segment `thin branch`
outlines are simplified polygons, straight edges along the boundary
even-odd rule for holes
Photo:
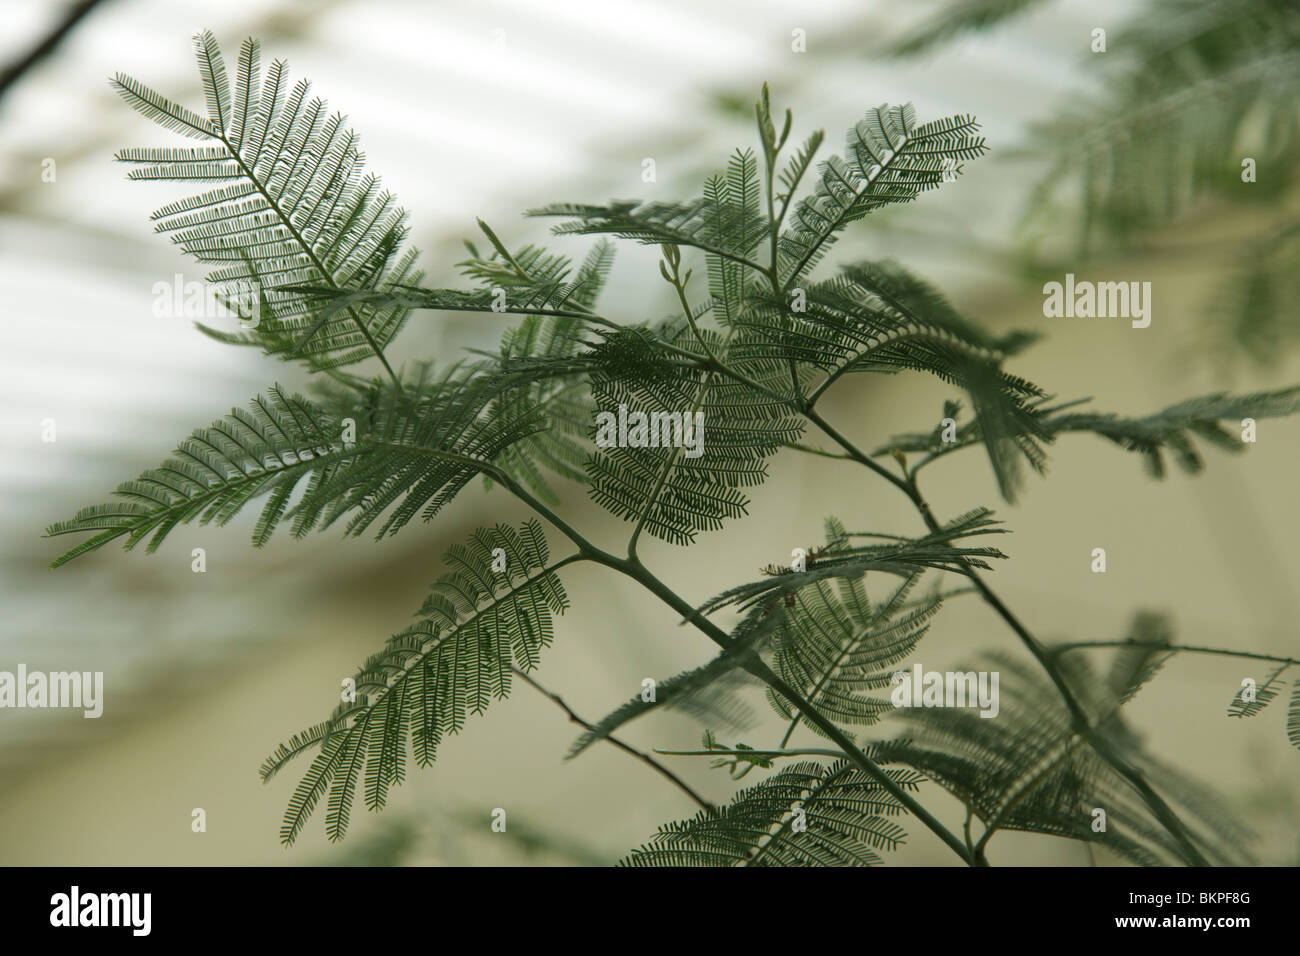
[[[25,55],[4,70],[0,77],[0,98],[30,69],[53,52],[66,36],[88,14],[99,4],[102,0],[81,0],[69,9],[55,28]]]
[[[1283,664],[1290,666],[1300,666],[1300,660],[1292,658],[1219,648],[1186,645],[1168,644],[1152,641],[1136,641],[1135,640],[1080,641],[1051,645],[1048,651],[1054,655],[1072,650],[1109,647],[1146,647],[1176,653],[1194,653],[1251,659]]]
[[[716,809],[714,805],[703,798],[679,777],[648,754],[633,747],[613,735],[606,735],[603,739],[621,750],[641,760],[667,779],[703,809],[712,812]],[[571,721],[578,724],[588,731],[594,731],[596,727],[579,716],[557,693],[550,691],[528,674],[517,667],[511,666],[515,674],[558,706],[566,713]]]
[[[999,614],[1043,668],[1056,688],[1070,714],[1073,727],[1112,768],[1127,780],[1195,865],[1208,866],[1209,862],[1195,846],[1178,816],[1149,784],[1140,769],[1130,764],[1103,734],[1098,733],[1088,719],[1081,705],[1048,651],[1028,630],[987,585],[976,570],[960,557],[958,562],[965,567],[965,572],[988,605]],[[905,489],[933,534],[942,530],[912,477],[905,482]]]
[[[963,843],[923,806],[902,788],[874,761],[870,758],[834,723],[824,716],[793,687],[781,678],[762,661],[755,661],[746,666],[747,670],[782,696],[819,728],[860,768],[970,865],[975,863]],[[669,588],[638,561],[625,562],[619,570],[636,580],[701,630],[722,648],[730,645],[729,636]]]
[[[870,758],[835,724],[824,716],[794,688],[782,679],[765,664],[759,661],[746,666],[747,670],[785,698],[840,748],[844,754],[970,865],[978,865],[962,842],[922,805],[902,788],[874,761]],[[636,557],[620,558],[598,548],[502,471],[486,465],[483,470],[509,490],[573,541],[584,557],[618,571],[636,581],[701,631],[720,647],[727,648],[732,641],[725,632],[655,576]]]
[[[838,454],[798,443],[796,442],[786,443],[785,447],[808,454],[837,460],[856,461],[852,456],[845,454]]]
[[[1208,862],[1195,846],[1178,816],[1149,784],[1140,770],[1127,762],[1105,737],[1098,733],[1088,720],[1080,704],[1047,650],[1015,616],[963,558],[959,562],[983,599],[1008,625],[1043,668],[1057,689],[1069,712],[1075,731],[1086,738],[1095,751],[1136,790],[1167,831],[1172,835],[1195,865],[1208,866]],[[901,478],[888,471],[851,443],[810,407],[805,407],[804,414],[852,458],[884,478],[907,495],[932,533],[939,533],[941,528],[928,503],[920,493],[914,473]]]
[[[663,755],[690,756],[747,756],[774,757],[812,755],[842,758],[844,755],[842,751],[823,748],[779,749],[772,750],[748,749],[733,750],[725,748],[719,748],[711,750],[665,750],[656,748],[654,752]]]
[[[804,415],[847,453],[849,457],[876,473],[911,497],[907,482],[886,469],[856,447],[818,413],[810,407],[805,407]]]

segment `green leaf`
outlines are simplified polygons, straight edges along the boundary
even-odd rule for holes
[[[740,333],[733,351],[738,360],[783,358],[819,369],[826,374],[811,395],[815,399],[843,374],[868,372],[890,374],[903,370],[923,371],[966,389],[978,418],[988,454],[1004,498],[1013,502],[1020,484],[1019,459],[1022,453],[1035,465],[1034,446],[1019,437],[1038,435],[1036,421],[1026,412],[1025,403],[1043,393],[1032,383],[1002,371],[999,343],[960,315],[938,291],[890,261],[845,266],[840,277],[804,288],[806,309],[795,313],[784,298],[767,293],[754,293],[755,305],[736,325]]]
[[[733,699],[734,691],[752,681],[748,671],[760,661],[759,655],[766,647],[780,622],[779,618],[764,619],[750,614],[736,628],[727,647],[706,664],[657,683],[652,701],[637,695],[583,732],[572,745],[568,757],[574,758],[595,743],[608,737],[625,724],[652,711],[667,707],[689,714],[698,720],[740,729],[749,725],[749,710]]]
[[[756,162],[751,150],[738,151],[731,159],[725,179],[716,177],[710,180],[702,197],[685,203],[613,201],[607,205],[560,203],[530,210],[527,215],[542,217],[565,217],[571,220],[553,228],[555,235],[611,234],[649,244],[669,244],[693,247],[743,266],[758,267],[749,257],[764,235],[767,220],[759,213]]]
[[[989,30],[1035,6],[1043,5],[1044,0],[955,0],[946,4],[939,12],[927,17],[917,26],[889,45],[890,54],[896,56],[909,56],[928,51],[939,44],[950,41],[963,34]]]
[[[895,713],[904,726],[898,739],[883,748],[886,756],[914,767],[961,799],[987,826],[1059,836],[1100,845],[1138,865],[1190,864],[1182,845],[1169,834],[1128,781],[1075,732],[1073,720],[1056,687],[1033,666],[1001,655],[989,655],[954,671],[999,673],[999,708],[996,719],[984,719],[978,710],[958,707],[899,708]],[[1186,776],[1167,768],[1146,754],[1118,715],[1122,701],[1114,686],[1093,674],[1080,654],[1056,658],[1058,666],[1083,707],[1091,724],[1171,802],[1184,808],[1178,813],[1196,846],[1221,864],[1240,865],[1245,861],[1246,834],[1229,820],[1222,802]],[[1106,830],[1093,831],[1095,808],[1106,811]]]
[[[652,428],[665,415],[682,415],[681,436],[663,445],[663,427],[653,431],[658,447],[611,446],[598,449],[587,465],[593,499],[615,515],[633,522],[657,538],[679,545],[691,544],[699,532],[718,530],[726,520],[745,515],[749,501],[741,489],[759,485],[767,478],[766,459],[802,433],[804,421],[786,405],[741,383],[683,366],[666,352],[648,329],[606,333],[592,351],[592,396],[599,412],[618,417],[621,405],[629,416],[644,415]],[[789,381],[779,363],[750,368],[775,388]],[[698,457],[688,457],[686,425],[694,428],[697,415],[702,415],[703,433],[696,433]],[[677,332],[672,345],[701,354],[700,346],[686,332]],[[594,422],[593,435],[601,437]]]
[[[1149,612],[1141,612],[1134,617],[1127,639],[1140,646],[1119,648],[1114,656],[1106,681],[1109,692],[1122,704],[1128,704],[1174,654],[1150,645],[1169,645],[1172,641],[1172,624],[1166,616]]]
[[[943,604],[936,596],[909,608],[905,602],[920,575],[908,576],[878,607],[872,608],[862,578],[840,578],[835,589],[824,579],[793,593],[794,606],[787,609],[786,623],[776,639],[773,669],[811,704],[843,728],[873,725],[893,709],[889,699],[871,694],[890,686],[892,665],[910,655],[928,630],[929,623]],[[777,692],[769,690],[768,698],[781,717],[791,722],[785,739],[801,721],[803,715]],[[814,723],[802,722],[815,733],[826,736]]]
[[[788,568],[768,568],[764,579],[735,586],[720,593],[699,607],[702,613],[710,614],[727,607],[735,607],[742,611],[772,611],[803,589],[821,581],[857,579],[869,571],[879,571],[909,579],[928,568],[963,573],[964,566],[988,570],[987,559],[1006,558],[1005,554],[995,548],[960,546],[954,543],[972,536],[1008,532],[994,526],[999,523],[988,510],[980,508],[960,516],[941,528],[938,533],[915,539],[900,538],[891,544],[838,547],[808,564],[803,572]],[[845,532],[845,538],[882,536]]]
[[[253,544],[262,546],[282,522],[289,521],[296,538],[348,515],[347,533],[360,534],[383,516],[378,537],[394,533],[419,514],[427,521],[509,447],[547,427],[542,408],[521,400],[501,402],[501,395],[522,380],[484,365],[449,369],[441,378],[398,392],[391,387],[358,395],[351,393],[328,413],[300,396],[287,397],[278,386],[253,401],[250,413],[235,408],[226,418],[184,440],[171,459],[115,490],[126,501],[83,509],[71,520],[50,525],[46,535],[99,532],[52,563],[55,567],[123,535],[128,550],[152,533],[147,550],[152,553],[176,525],[194,520],[224,524],[260,494],[270,492],[253,532]],[[352,418],[357,427],[355,444],[345,446],[341,438],[343,418]],[[291,496],[301,485],[302,496],[290,507]]]
[[[649,843],[633,851],[620,866],[867,866],[883,862],[879,852],[894,849],[906,840],[906,832],[889,818],[903,812],[896,799],[865,773],[845,760],[829,765],[805,761],[788,767],[771,778],[739,792],[727,806],[715,812],[702,811],[693,818],[663,825]],[[913,772],[892,768],[885,771],[901,788],[914,791],[923,777]]]
[[[450,570],[438,579],[420,611],[420,622],[391,638],[384,650],[367,659],[355,676],[356,701],[343,701],[328,720],[295,735],[267,758],[260,772],[264,781],[273,778],[292,758],[319,746],[319,750],[290,801],[281,831],[281,841],[293,844],[322,796],[328,793],[326,831],[331,842],[343,838],[349,825],[352,802],[361,784],[368,810],[383,809],[390,786],[404,782],[408,745],[419,767],[432,764],[444,735],[459,733],[468,715],[482,714],[492,702],[510,694],[512,667],[530,672],[553,637],[553,616],[567,609],[568,599],[555,571],[572,558],[551,564],[544,532],[532,519],[517,529],[503,524],[478,530],[466,545],[451,548],[443,557]],[[505,571],[493,571],[498,549],[505,554]]]
[[[779,236],[780,281],[787,290],[822,258],[840,231],[873,211],[892,204],[909,202],[962,172],[962,163],[980,157],[987,149],[983,138],[976,135],[979,126],[971,115],[954,116],[917,126],[912,105],[889,108],[886,104],[871,110],[847,135],[847,159],[835,155],[819,165],[820,178],[811,194],[795,204],[788,228]]]
[[[1257,686],[1252,700],[1246,700],[1244,696],[1246,688],[1242,687],[1235,695],[1227,711],[1228,716],[1238,718],[1248,718],[1257,715],[1275,698],[1281,690],[1280,677],[1292,665],[1285,663],[1273,670],[1263,683]]]
[[[1288,739],[1295,747],[1300,748],[1300,679],[1293,683],[1292,694],[1288,711],[1287,727]]]
[[[314,482],[328,480],[356,452],[343,446],[340,428],[319,408],[299,395],[288,395],[277,385],[252,401],[248,411],[233,408],[228,416],[196,431],[179,445],[172,458],[115,489],[121,502],[81,509],[71,520],[54,523],[46,529],[47,536],[95,531],[94,536],[53,561],[52,568],[125,535],[124,548],[129,550],[151,535],[146,551],[152,554],[177,524],[192,522],[226,524],[257,495],[270,492],[252,535],[255,546],[264,544],[285,514],[289,499],[304,477],[312,476]]]
[[[1185,400],[1148,416],[1129,418],[1110,413],[1068,411],[1091,400],[1086,398],[1052,405],[1050,396],[1029,400],[1014,417],[1012,439],[1039,472],[1045,470],[1046,455],[1040,443],[1054,441],[1062,434],[1091,432],[1126,450],[1140,454],[1151,477],[1163,478],[1167,471],[1165,456],[1172,453],[1177,464],[1187,473],[1197,474],[1205,465],[1194,439],[1198,438],[1226,452],[1241,453],[1248,445],[1230,430],[1240,428],[1242,419],[1286,416],[1300,409],[1300,387],[1240,395],[1217,393]],[[984,427],[978,419],[959,426],[953,443],[940,442],[940,428],[931,432],[900,435],[873,451],[874,456],[894,451],[913,452],[929,451],[934,459],[983,440]]]
[[[721,232],[727,229],[727,222],[737,222],[735,250],[741,257],[749,257],[763,240],[762,218],[759,212],[759,185],[756,160],[751,150],[737,150],[730,160],[726,174],[711,177],[705,186],[704,197],[713,204],[713,214],[719,219],[715,226]],[[714,254],[706,254],[709,288],[714,304],[714,316],[724,327],[734,322],[744,310],[746,284],[750,277],[747,267],[732,259]]]
[[[207,276],[219,300],[235,304],[241,316],[257,321],[233,333],[199,325],[206,334],[226,343],[257,346],[284,359],[303,358],[314,370],[329,370],[379,355],[400,330],[411,310],[400,306],[368,308],[362,301],[322,315],[321,300],[299,291],[298,286],[322,286],[332,290],[389,290],[420,282],[415,249],[403,251],[407,217],[373,175],[364,175],[356,134],[344,128],[341,115],[327,117],[324,101],[309,98],[309,84],[301,80],[286,97],[286,68],[280,60],[271,65],[263,82],[258,41],[249,38],[241,47],[233,97],[220,51],[212,34],[208,31],[194,38],[209,118],[202,118],[121,73],[111,82],[130,105],[168,130],[215,142],[201,149],[124,149],[115,158],[136,166],[129,179],[216,182],[219,187],[166,205],[154,212],[155,228],[198,261],[216,267]]]

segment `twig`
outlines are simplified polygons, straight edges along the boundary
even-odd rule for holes
[[[635,748],[612,735],[606,735],[603,739],[623,751],[641,760],[671,782],[704,810],[712,812],[716,809],[714,805],[702,797],[679,777],[648,754]],[[595,731],[595,727],[576,713],[564,700],[560,695],[546,688],[528,674],[517,667],[512,666],[513,673],[552,701],[566,713],[571,721],[578,724],[588,731]]]

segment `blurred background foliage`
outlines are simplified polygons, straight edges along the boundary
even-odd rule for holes
[[[1202,310],[1213,358],[1271,364],[1300,337],[1300,212],[1295,201],[1300,90],[1300,8],[1291,0],[1139,0],[1117,21],[1098,17],[1098,27],[1105,30],[1105,54],[1089,49],[1095,68],[1089,82],[1030,125],[1021,153],[1050,164],[1027,198],[1019,228],[1027,271],[1034,277],[1151,248],[1172,227],[1209,216],[1249,221],[1249,233],[1224,228],[1213,241],[1225,261],[1225,276]],[[947,4],[886,48],[895,57],[940,56],[956,38],[985,35],[1058,0],[960,0]]]

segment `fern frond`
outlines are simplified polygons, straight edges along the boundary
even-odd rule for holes
[[[386,389],[372,409],[372,426],[363,434],[358,430],[359,453],[346,460],[336,471],[312,484],[287,516],[294,520],[294,534],[300,536],[315,527],[326,528],[345,515],[350,515],[345,532],[359,535],[383,518],[375,537],[392,535],[418,515],[428,522],[477,475],[492,472],[494,461],[512,445],[548,427],[543,410],[524,401],[500,402],[501,392],[523,383],[519,377],[506,375],[488,365],[449,368],[440,378],[402,391]]]
[[[819,262],[842,229],[877,209],[893,204],[907,202],[961,173],[962,163],[979,157],[987,150],[983,138],[975,135],[979,127],[972,116],[955,116],[916,126],[914,108],[909,104],[898,107],[881,106],[871,110],[847,135],[847,159],[836,155],[819,165],[820,178],[811,194],[798,202],[779,241],[779,273],[783,287],[787,288]]]
[[[1073,230],[1081,253],[1093,252],[1107,241],[1130,246],[1154,229],[1174,222],[1211,196],[1237,204],[1274,203],[1288,220],[1281,200],[1298,181],[1289,159],[1300,142],[1300,132],[1293,121],[1256,123],[1254,117],[1286,117],[1300,90],[1300,57],[1295,50],[1300,33],[1293,7],[1268,0],[1239,0],[1233,3],[1190,3],[1185,0],[1153,0],[1123,26],[1126,41],[1106,56],[1115,58],[1098,95],[1071,98],[1035,127],[1027,150],[1050,166],[1035,188],[1024,219],[1025,227],[1049,226],[1055,234]],[[1240,177],[1243,142],[1261,167],[1273,167],[1277,173],[1243,189]]]
[[[1227,712],[1229,717],[1244,718],[1253,717],[1259,713],[1281,693],[1283,675],[1294,665],[1290,662],[1285,662],[1270,672],[1263,682],[1254,688],[1252,699],[1246,699],[1246,687],[1239,690],[1232,700]],[[1288,705],[1286,728],[1288,739],[1293,745],[1300,747],[1300,678],[1292,684],[1292,691]]]
[[[1008,501],[1014,500],[1019,484],[1018,461],[1021,453],[1029,454],[1016,437],[1035,434],[1035,421],[1024,412],[1024,402],[1042,394],[1031,382],[1001,372],[999,344],[959,314],[939,292],[890,261],[845,266],[840,277],[805,288],[806,310],[794,313],[785,299],[770,293],[755,293],[755,305],[737,324],[740,334],[732,352],[739,360],[780,357],[820,369],[826,376],[809,397],[814,401],[841,375],[852,372],[894,373],[900,370],[923,371],[966,389],[983,427],[981,431],[1001,490]]]
[[[763,240],[763,219],[759,210],[759,184],[756,158],[751,150],[737,150],[730,159],[726,174],[712,176],[705,184],[704,199],[712,203],[713,215],[720,217],[716,227],[721,231],[728,228],[725,218],[735,217],[739,224],[735,232],[735,250],[740,257],[749,258]],[[715,254],[706,254],[708,281],[715,317],[724,326],[730,325],[744,310],[745,286],[751,277],[748,268],[734,259]]]
[[[593,450],[589,432],[596,413],[584,364],[573,359],[582,342],[582,320],[568,317],[545,317],[527,316],[519,327],[506,333],[497,359],[504,370],[525,370],[526,383],[516,389],[504,390],[498,401],[504,409],[535,407],[544,414],[548,426],[505,448],[497,461],[498,468],[534,492],[543,501],[551,505],[559,501],[542,469],[566,480],[585,483],[587,479],[585,465]],[[608,261],[602,249],[597,249],[584,265],[584,272]],[[549,374],[553,368],[564,368],[564,374]]]
[[[511,253],[485,222],[478,222],[494,249],[488,256],[481,256],[474,244],[465,241],[472,257],[457,264],[461,273],[479,282],[477,289],[426,289],[414,284],[394,284],[384,289],[344,290],[308,283],[291,287],[318,305],[324,317],[339,314],[349,308],[362,305],[377,310],[401,308],[549,316],[572,318],[589,314],[604,285],[614,258],[614,244],[602,240],[593,247],[572,280],[573,260],[530,244]]]
[[[111,85],[116,89],[126,102],[143,115],[167,129],[192,138],[201,139],[214,138],[219,131],[215,125],[187,108],[173,102],[128,76],[118,72],[111,81]]]
[[[693,247],[751,269],[761,268],[749,256],[763,235],[765,221],[744,190],[738,194],[729,187],[712,182],[703,196],[686,203],[614,201],[607,205],[560,203],[529,210],[526,215],[541,217],[565,217],[571,220],[552,228],[555,235],[579,235],[610,234],[648,244],[669,244]],[[740,175],[744,177],[744,163],[753,163],[752,153],[742,152]]]
[[[124,549],[129,550],[151,535],[146,551],[152,554],[176,525],[194,520],[224,525],[258,494],[271,493],[253,531],[253,544],[262,545],[283,518],[290,497],[306,475],[318,481],[330,478],[355,451],[344,446],[339,426],[327,418],[320,409],[299,395],[288,395],[277,385],[252,401],[249,410],[233,409],[227,417],[195,432],[179,445],[172,458],[115,489],[122,502],[81,509],[71,520],[54,523],[46,529],[47,536],[96,531],[95,535],[53,561],[52,568],[125,535]]]
[[[1229,717],[1244,718],[1253,717],[1262,711],[1281,691],[1280,679],[1282,675],[1292,665],[1284,663],[1271,672],[1263,682],[1256,687],[1253,700],[1246,700],[1244,687],[1237,692],[1228,708],[1227,713]]]
[[[1227,360],[1234,350],[1244,350],[1250,359],[1261,365],[1274,366],[1288,351],[1287,346],[1300,339],[1300,323],[1296,318],[1300,313],[1300,219],[1294,218],[1243,246],[1238,256],[1234,273],[1222,282],[1211,300],[1208,311],[1212,348]]]
[[[714,812],[702,811],[692,819],[666,824],[648,843],[635,850],[619,864],[627,866],[867,866],[883,862],[879,852],[896,849],[907,837],[902,827],[888,818],[903,812],[899,802],[867,774],[845,760],[827,766],[809,761],[792,765],[767,780],[739,792],[728,805]],[[892,767],[884,771],[902,788],[915,791],[923,777],[913,772]]]
[[[1127,639],[1140,646],[1118,648],[1105,679],[1108,692],[1122,705],[1131,701],[1173,655],[1153,645],[1169,645],[1172,640],[1172,625],[1166,616],[1143,611],[1134,617]]]
[[[1105,438],[1122,448],[1142,454],[1151,476],[1159,478],[1165,475],[1164,452],[1170,452],[1183,471],[1194,474],[1203,469],[1203,461],[1192,438],[1199,438],[1222,450],[1236,453],[1244,450],[1245,444],[1219,424],[1225,421],[1238,429],[1243,418],[1281,417],[1300,411],[1300,386],[1282,390],[1238,395],[1216,393],[1182,401],[1150,416],[1128,419],[1109,414],[1074,413],[1056,416],[1041,422],[1043,428],[1053,434],[1071,431],[1088,431]]]
[[[595,305],[614,260],[614,244],[601,240],[592,247],[573,278],[573,261],[532,245],[510,252],[486,223],[479,223],[494,249],[486,258],[467,242],[472,258],[459,264],[462,273],[482,284],[478,291],[406,289],[370,297],[371,305],[480,311],[501,310],[526,315],[522,324],[504,334],[500,352],[491,358],[507,371],[525,373],[525,383],[516,389],[503,389],[498,401],[503,409],[524,405],[544,411],[548,425],[503,451],[497,466],[551,505],[558,500],[542,470],[578,482],[586,482],[585,463],[591,452],[589,430],[596,409],[590,398],[586,366],[574,358],[584,342],[584,315]]]
[[[1067,411],[1092,400],[1086,398],[1052,405],[1048,396],[1026,402],[1013,427],[1020,429],[1028,419],[1029,427],[1012,435],[1023,453],[1042,472],[1046,457],[1040,442],[1053,442],[1062,434],[1092,432],[1126,450],[1141,454],[1149,474],[1160,479],[1167,473],[1165,455],[1172,453],[1177,464],[1187,473],[1197,474],[1205,465],[1194,439],[1199,438],[1226,452],[1241,453],[1247,445],[1228,429],[1240,427],[1242,419],[1280,417],[1300,411],[1300,386],[1280,390],[1240,395],[1217,393],[1186,400],[1147,416],[1129,418],[1110,413]],[[978,418],[957,427],[954,442],[941,442],[939,427],[932,432],[900,435],[873,451],[873,456],[895,452],[930,452],[934,458],[982,441],[982,426]],[[956,417],[955,409],[944,417]]]
[[[801,434],[804,422],[790,407],[745,385],[682,365],[665,352],[650,329],[632,329],[606,333],[591,349],[593,398],[599,411],[616,414],[622,405],[629,415],[681,414],[693,429],[696,414],[703,414],[699,457],[688,457],[683,445],[599,448],[587,465],[593,499],[617,516],[634,522],[656,537],[679,545],[690,544],[699,532],[716,530],[728,519],[744,515],[749,501],[740,489],[756,486],[766,480],[766,459]],[[779,362],[763,368],[751,366],[750,372],[779,387],[789,380]],[[679,348],[703,353],[687,332],[674,343]]]
[[[529,245],[511,253],[485,222],[479,219],[479,224],[494,249],[488,257],[480,257],[471,245],[472,258],[457,264],[462,274],[477,281],[488,292],[498,288],[505,292],[506,305],[513,311],[574,308],[581,310],[590,309],[596,302],[613,262],[614,248],[612,243],[602,240],[593,247],[572,281],[568,281],[574,269],[570,257],[550,253],[541,247]]]
[[[909,56],[928,51],[940,44],[963,34],[988,30],[1040,4],[1045,0],[955,0],[944,6],[942,10],[925,20],[888,46],[889,54],[896,56]]]
[[[1289,741],[1296,747],[1300,749],[1300,679],[1293,683],[1291,699],[1289,705],[1287,723],[1287,732]]]
[[[999,673],[999,709],[996,719],[986,719],[968,708],[901,708],[895,713],[906,726],[904,736],[884,748],[887,755],[919,770],[961,799],[989,827],[1054,835],[1098,844],[1139,865],[1191,863],[1181,845],[1163,827],[1128,782],[1075,731],[1072,718],[1055,687],[1027,664],[994,654],[963,670]],[[1119,715],[1120,699],[1106,681],[1093,674],[1080,656],[1058,658],[1058,665],[1084,707],[1090,722],[1123,752],[1127,761],[1159,783],[1165,796],[1183,808],[1179,814],[1196,846],[1221,863],[1242,863],[1245,835],[1231,824],[1202,789],[1178,773],[1159,766],[1143,752]],[[1094,810],[1106,810],[1106,830],[1094,832]]]
[[[270,492],[253,532],[253,544],[261,547],[286,520],[297,538],[350,514],[346,532],[359,535],[387,512],[378,536],[393,534],[418,514],[429,520],[474,477],[491,469],[491,462],[513,444],[547,427],[543,409],[522,400],[502,404],[499,395],[520,380],[485,366],[449,369],[441,378],[400,393],[393,388],[350,399],[336,418],[300,396],[287,397],[277,385],[252,403],[251,413],[238,410],[182,442],[171,460],[118,487],[115,493],[126,501],[83,509],[71,520],[50,525],[46,535],[99,532],[52,563],[55,567],[123,535],[128,550],[152,533],[147,551],[152,553],[175,526],[195,520],[225,524],[258,495]],[[357,427],[356,443],[344,445],[342,418],[351,416]],[[289,505],[296,488],[303,490],[296,504]]]
[[[706,602],[698,609],[706,615],[730,606],[749,611],[755,607],[772,608],[789,596],[820,581],[857,579],[869,571],[880,571],[908,579],[927,569],[964,573],[965,566],[988,570],[987,559],[1006,558],[1005,554],[995,548],[958,546],[953,543],[977,535],[1008,532],[994,526],[998,524],[989,510],[980,508],[963,515],[942,527],[938,533],[915,539],[900,539],[890,544],[836,548],[832,553],[807,563],[805,571],[800,572],[785,568],[760,580],[732,587]],[[878,536],[846,532],[846,537]]]
[[[815,130],[790,159],[778,175],[781,191],[776,194],[775,198],[781,205],[781,213],[778,217],[778,221],[783,220],[785,212],[792,202],[795,194],[807,171],[811,168],[813,160],[824,139],[824,130]]]
[[[286,97],[285,65],[277,60],[262,78],[258,42],[249,38],[240,49],[233,96],[221,54],[213,34],[205,31],[194,39],[209,117],[204,119],[120,73],[111,83],[130,105],[165,128],[217,144],[197,149],[122,149],[116,159],[139,166],[130,179],[217,182],[219,188],[163,206],[153,214],[156,228],[198,261],[216,266],[208,278],[218,294],[257,307],[257,324],[240,332],[226,332],[199,325],[206,334],[228,343],[257,346],[284,359],[303,358],[316,370],[332,369],[377,356],[398,332],[410,311],[402,307],[374,308],[358,302],[321,318],[319,303],[295,288],[319,284],[333,290],[386,290],[418,282],[422,274],[414,269],[415,250],[401,251],[406,236],[405,215],[373,175],[362,175],[363,158],[354,133],[343,128],[342,116],[325,117],[325,102],[309,98],[309,85],[301,80]]]
[[[773,669],[811,704],[842,727],[871,726],[893,708],[888,699],[871,695],[890,686],[892,665],[910,655],[929,629],[929,623],[943,604],[937,596],[905,610],[903,605],[920,575],[906,577],[879,607],[872,608],[862,579],[840,578],[834,590],[825,579],[794,592],[794,605],[776,642]],[[791,722],[790,731],[800,722],[800,713],[777,692],[769,690],[769,700],[780,715]],[[811,722],[805,724],[815,733],[826,734]]]
[[[420,767],[431,765],[444,735],[459,733],[468,715],[477,715],[510,692],[512,666],[531,671],[553,636],[553,617],[567,609],[567,597],[556,572],[576,556],[552,563],[542,526],[532,519],[517,529],[503,524],[478,530],[466,545],[452,547],[443,557],[450,570],[438,579],[420,611],[418,624],[392,637],[385,648],[366,661],[355,676],[356,701],[344,701],[328,720],[290,739],[267,758],[260,773],[269,780],[292,759],[318,743],[320,750],[291,799],[281,831],[281,840],[288,845],[296,840],[321,797],[327,793],[326,833],[332,842],[345,836],[356,791],[363,787],[366,807],[373,811],[383,809],[390,786],[404,782],[407,747]],[[505,571],[492,570],[504,553]]]

